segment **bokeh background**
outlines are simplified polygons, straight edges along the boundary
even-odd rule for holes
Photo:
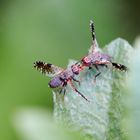
[[[0,2],[0,140],[18,140],[20,139],[13,126],[12,127],[11,118],[18,108],[27,107],[40,107],[53,112],[53,103],[51,90],[48,86],[49,78],[44,77],[33,68],[33,62],[37,60],[43,60],[62,67],[66,67],[69,59],[78,59],[84,56],[88,51],[91,42],[91,38],[89,30],[89,20],[91,19],[95,21],[97,39],[100,46],[102,47],[117,37],[121,37],[127,40],[132,44],[135,38],[139,35],[140,31],[139,24],[140,26],[140,18],[139,14],[140,4],[139,0],[99,0],[89,0],[85,1],[75,0],[66,1],[62,0],[41,0],[43,1],[35,0],[4,0]]]

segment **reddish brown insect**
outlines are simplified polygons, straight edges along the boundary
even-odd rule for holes
[[[80,85],[80,81],[79,81],[74,77],[79,74],[82,69],[82,67],[81,63],[78,62],[73,65],[69,68],[65,69],[63,69],[57,66],[47,63],[41,61],[37,61],[34,63],[34,67],[38,70],[43,74],[48,75],[46,76],[52,77],[51,81],[49,83],[50,88],[55,88],[59,87],[62,89],[58,92],[61,93],[63,90],[65,95],[66,89],[67,84],[69,84],[76,93],[77,93],[86,100],[89,101],[81,92],[79,92],[73,83],[73,81],[78,82]]]
[[[88,55],[81,59],[83,60],[81,60],[83,67],[86,67],[93,68],[93,66],[95,67],[98,72],[95,76],[95,80],[96,78],[96,77],[100,75],[101,73],[99,70],[98,66],[106,66],[106,68],[108,64],[110,64],[117,69],[121,70],[122,71],[126,71],[127,69],[127,67],[121,64],[120,64],[113,62],[112,63],[112,59],[108,54],[102,53],[100,52],[98,48],[98,45],[95,34],[94,25],[93,21],[90,21],[90,27],[92,38],[92,45]]]

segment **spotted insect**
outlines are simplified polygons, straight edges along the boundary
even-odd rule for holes
[[[52,64],[46,63],[41,61],[37,61],[34,63],[34,67],[38,70],[43,74],[48,75],[46,76],[52,77],[52,78],[49,83],[50,84],[48,84],[50,88],[56,88],[60,87],[60,89],[59,93],[61,93],[63,91],[65,95],[66,89],[67,84],[69,84],[73,90],[77,93],[87,101],[90,101],[80,92],[79,92],[73,83],[73,81],[78,82],[80,85],[80,80],[79,82],[76,78],[75,80],[75,76],[79,74],[82,69],[83,69],[81,63],[78,62],[72,65],[70,68],[64,69],[61,68]]]
[[[106,66],[107,68],[108,64],[110,64],[116,69],[123,71],[127,71],[127,67],[124,65],[113,62],[112,61],[112,57],[107,54],[103,53],[100,52],[98,46],[97,40],[96,39],[94,25],[93,21],[90,21],[90,27],[92,38],[92,45],[89,51],[88,55],[82,58],[81,62],[84,68],[85,67],[93,68],[93,66],[95,67],[98,72],[97,73],[95,76],[95,80],[96,78],[96,77],[100,75],[101,73],[98,67],[99,66]]]

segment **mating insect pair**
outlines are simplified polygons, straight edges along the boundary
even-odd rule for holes
[[[76,93],[77,93],[86,100],[89,101],[82,93],[78,90],[77,89],[73,83],[73,81],[78,82],[80,85],[80,81],[75,78],[77,74],[78,76],[82,70],[86,67],[93,69],[95,68],[97,70],[97,74],[95,76],[95,80],[101,73],[98,67],[99,66],[106,66],[106,67],[110,64],[115,68],[120,70],[122,71],[126,71],[127,69],[127,67],[121,64],[120,64],[113,62],[112,63],[112,58],[107,54],[101,53],[98,49],[98,43],[97,43],[95,34],[94,25],[93,21],[90,21],[90,28],[92,36],[92,45],[90,50],[87,56],[83,57],[80,61],[74,64],[69,68],[65,69],[63,69],[57,66],[47,63],[40,61],[36,61],[33,66],[43,74],[48,75],[46,76],[52,77],[51,81],[49,83],[50,88],[54,88],[61,87],[60,94],[63,90],[65,95],[67,83],[68,84],[69,84]]]

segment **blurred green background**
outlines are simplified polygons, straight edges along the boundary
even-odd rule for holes
[[[112,40],[118,37],[124,38],[132,44],[134,39],[140,32],[140,19],[139,15],[140,3],[138,0],[105,0],[107,1],[99,0],[86,0],[88,1],[72,0],[67,1],[61,0],[41,0],[43,1],[35,0],[4,0],[0,2],[0,75],[0,140],[14,140],[19,139],[13,128],[11,121],[12,116],[17,109],[21,107],[41,107],[52,112],[53,108],[53,103],[51,91],[48,87],[49,78],[44,77],[33,68],[33,62],[37,60],[43,60],[62,67],[66,67],[69,59],[78,59],[82,57],[87,53],[91,43],[91,38],[89,30],[89,20],[93,19],[95,23],[97,39],[100,46],[102,47],[107,44]]]

